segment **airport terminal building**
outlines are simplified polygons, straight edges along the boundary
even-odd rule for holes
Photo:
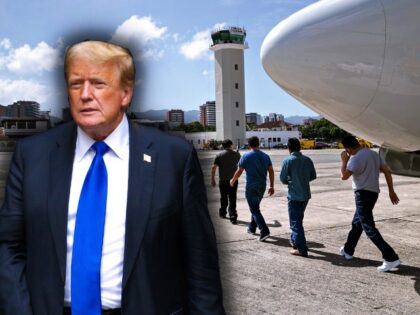
[[[280,144],[287,144],[288,139],[294,137],[301,138],[301,133],[297,130],[263,130],[259,131],[246,131],[246,139],[256,135],[260,140],[261,147],[266,148],[271,148],[275,147]],[[199,150],[204,149],[209,142],[216,139],[216,132],[197,132],[193,133],[185,133],[185,139],[195,146],[195,148]],[[236,148],[239,145],[233,141]],[[240,147],[243,143],[239,143]]]

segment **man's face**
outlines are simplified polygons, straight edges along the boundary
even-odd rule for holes
[[[125,87],[120,85],[120,81],[118,67],[114,63],[110,62],[100,64],[83,57],[78,57],[73,60],[69,67],[67,87],[71,112],[74,120],[89,136],[96,140],[102,140],[108,136],[118,125],[123,117],[125,108],[129,105],[133,92],[131,87]]]

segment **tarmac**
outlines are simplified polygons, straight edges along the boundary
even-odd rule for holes
[[[290,255],[288,216],[287,209],[287,187],[279,182],[279,174],[282,160],[288,155],[288,150],[265,150],[271,157],[275,173],[275,192],[273,196],[264,198],[260,207],[271,231],[271,236],[264,242],[258,242],[258,235],[246,234],[246,228],[250,218],[250,212],[244,196],[245,172],[239,180],[237,208],[238,212],[238,225],[232,225],[228,219],[218,218],[219,190],[210,186],[210,171],[217,151],[200,151],[199,155],[207,187],[209,207],[217,238],[225,307],[228,314],[420,314],[420,179],[393,175],[394,187],[400,199],[399,205],[391,205],[384,176],[380,178],[381,193],[374,211],[376,225],[384,238],[399,254],[402,264],[397,270],[380,274],[376,269],[382,262],[381,253],[363,233],[356,249],[353,260],[347,261],[337,252],[346,240],[355,208],[351,180],[344,181],[340,179],[340,150],[334,149],[302,151],[314,161],[318,177],[311,185],[312,196],[305,213],[304,226],[309,249],[309,258],[304,258]]]

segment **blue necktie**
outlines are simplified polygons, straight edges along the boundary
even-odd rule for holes
[[[71,271],[71,303],[72,315],[101,315],[100,266],[101,262],[107,195],[107,172],[103,156],[110,148],[103,141],[93,143],[92,148],[97,152],[85,178],[81,192],[77,211],[74,238]]]

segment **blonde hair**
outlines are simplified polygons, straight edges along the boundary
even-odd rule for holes
[[[120,84],[123,86],[133,87],[135,79],[135,67],[131,53],[128,49],[111,43],[99,41],[88,40],[73,45],[69,47],[66,53],[64,63],[64,71],[66,82],[68,81],[69,71],[71,63],[78,57],[83,57],[88,59],[95,63],[101,64],[109,62],[113,62],[118,66],[120,77]]]

